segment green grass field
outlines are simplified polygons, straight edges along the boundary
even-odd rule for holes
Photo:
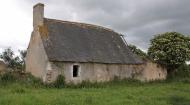
[[[87,88],[64,88],[60,89],[54,88],[50,88],[40,87],[36,88],[32,86],[27,86],[17,83],[12,83],[5,86],[0,86],[0,105],[190,105],[190,83],[174,82],[168,82],[146,83],[147,84],[139,83],[131,83],[125,82],[127,83],[114,83],[110,85],[104,87],[94,88],[93,87]]]

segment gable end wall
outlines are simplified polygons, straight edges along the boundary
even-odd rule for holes
[[[39,33],[37,30],[34,30],[32,33],[32,34],[29,45],[27,50],[26,63],[26,72],[30,72],[33,75],[42,79],[43,79],[44,82],[46,77],[46,75],[45,75],[47,71],[49,62],[43,45],[40,34]]]

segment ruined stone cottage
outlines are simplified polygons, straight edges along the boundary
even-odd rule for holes
[[[146,64],[130,51],[122,35],[117,33],[110,29],[99,26],[89,24],[74,22],[65,21],[46,18],[44,18],[44,5],[40,3],[33,7],[33,30],[30,41],[27,51],[26,62],[26,71],[31,73],[35,76],[41,78],[45,82],[51,82],[55,80],[59,74],[65,76],[65,82],[70,83],[79,83],[83,81],[89,81],[93,82],[98,81],[107,81],[111,80],[115,77],[119,77],[120,79],[129,78],[134,78],[142,80],[146,80],[151,75],[147,75],[147,69],[144,68],[148,68],[147,63]],[[164,79],[166,75],[165,71],[161,71],[164,69],[157,70],[159,71],[153,69],[152,74],[156,75],[150,78],[152,79]]]

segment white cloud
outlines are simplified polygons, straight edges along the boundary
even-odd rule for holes
[[[1,50],[8,47],[12,47],[14,50],[21,49],[26,49],[30,36],[30,34],[32,30],[31,21],[32,23],[31,17],[28,16],[25,12],[25,11],[20,8],[14,0],[5,0],[0,2],[3,2],[1,3],[0,4],[0,14],[1,12],[0,21],[0,46]]]
[[[104,26],[111,28],[122,34],[126,35],[127,42],[131,43],[136,45],[144,50],[146,50],[149,45],[149,41],[155,34],[162,33],[168,31],[177,31],[184,34],[190,34],[190,30],[189,29],[190,25],[189,21],[190,21],[189,15],[190,15],[190,0],[129,0],[68,0],[3,0],[0,4],[0,14],[1,12],[0,21],[0,52],[2,48],[11,47],[15,49],[26,49],[28,45],[31,34],[32,28],[32,8],[36,3],[41,2],[45,4],[45,16],[49,18],[54,18],[63,20],[78,21],[82,22],[91,23]]]

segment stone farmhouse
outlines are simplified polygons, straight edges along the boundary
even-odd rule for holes
[[[89,81],[93,82],[108,81],[113,80],[115,76],[121,79],[127,78],[131,78],[138,79],[143,81],[159,79],[165,79],[167,74],[166,70],[156,64],[150,62],[146,62],[142,61],[139,57],[133,54],[128,47],[127,44],[121,34],[119,34],[110,29],[103,27],[95,25],[83,23],[74,22],[58,20],[46,18],[44,16],[44,4],[38,3],[33,8],[33,30],[27,51],[26,62],[26,71],[31,73],[35,76],[41,78],[45,82],[51,82],[55,81],[58,75],[64,75],[66,83],[79,83],[83,81]]]

